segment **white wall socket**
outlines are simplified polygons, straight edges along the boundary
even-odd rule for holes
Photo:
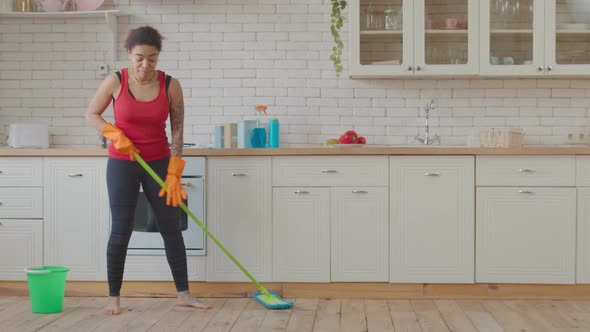
[[[571,132],[567,134],[567,143],[570,144],[590,144],[590,134],[585,132]]]
[[[109,73],[109,68],[108,64],[99,64],[98,68],[99,70],[100,75],[104,76]]]

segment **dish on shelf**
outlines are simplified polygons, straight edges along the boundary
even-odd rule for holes
[[[327,146],[331,147],[348,148],[360,148],[365,146],[365,144],[332,144]]]
[[[590,24],[582,23],[564,23],[560,24],[557,24],[557,29],[560,30],[586,30],[590,29]]]
[[[76,2],[77,10],[80,11],[92,11],[97,9],[103,4],[104,0],[77,0]]]
[[[401,64],[400,60],[385,60],[383,61],[375,61],[371,62],[371,65],[399,65]]]
[[[75,11],[92,11],[97,9],[103,4],[104,0],[35,0],[37,5],[42,11],[47,12],[61,12],[75,9]]]

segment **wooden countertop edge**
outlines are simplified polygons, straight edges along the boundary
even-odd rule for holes
[[[456,147],[374,147],[352,148],[332,148],[324,147],[312,148],[299,148],[255,149],[185,149],[182,153],[186,156],[291,156],[314,155],[590,155],[590,147],[539,147],[505,148]],[[89,156],[107,156],[109,152],[105,149],[61,148],[53,149],[0,149],[0,157],[29,156],[61,156],[68,157]]]

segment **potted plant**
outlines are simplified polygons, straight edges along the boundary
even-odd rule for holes
[[[341,56],[344,45],[340,36],[340,29],[342,28],[344,21],[344,9],[346,8],[347,2],[346,0],[331,0],[332,7],[331,16],[331,24],[330,28],[333,39],[335,44],[332,49],[332,54],[329,58],[332,60],[334,69],[336,72],[337,78],[342,71]]]

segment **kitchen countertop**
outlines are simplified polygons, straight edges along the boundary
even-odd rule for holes
[[[365,146],[352,148],[344,147],[320,147],[261,149],[198,149],[190,148],[183,151],[183,156],[277,156],[300,155],[590,155],[590,147],[546,146],[536,146],[517,148],[492,148],[459,146],[453,147],[388,146],[381,146],[375,147]],[[21,156],[107,156],[107,149],[77,148],[21,149],[0,148],[0,157]]]

